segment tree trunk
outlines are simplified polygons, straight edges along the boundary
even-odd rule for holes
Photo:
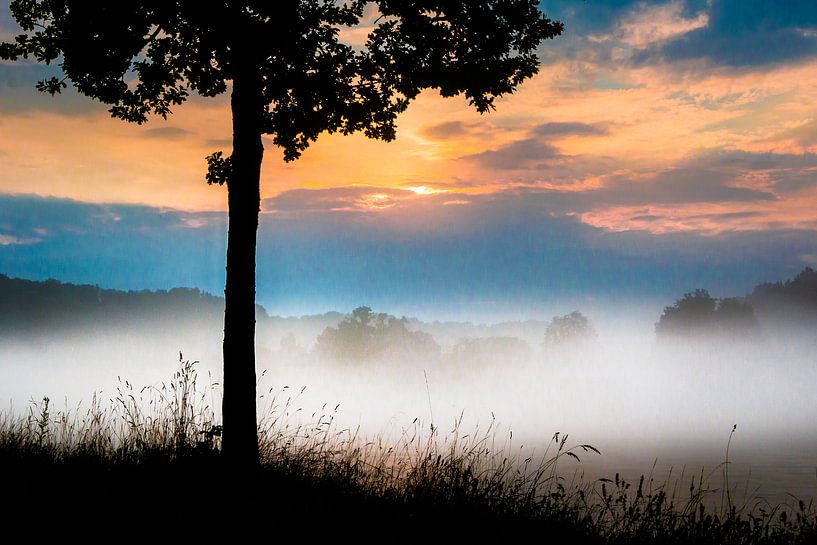
[[[260,207],[260,172],[263,155],[261,128],[263,107],[260,78],[252,66],[236,67],[231,102],[233,121],[233,137],[232,172],[227,182],[228,192],[229,222],[226,273],[223,357],[224,361],[223,394],[223,426],[222,449],[228,464],[236,468],[250,468],[258,463],[255,356],[255,323],[256,241]]]

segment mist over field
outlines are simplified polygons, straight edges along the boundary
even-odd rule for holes
[[[259,417],[279,417],[292,426],[331,420],[334,430],[357,430],[362,438],[395,441],[402,435],[435,426],[441,439],[484,434],[498,447],[525,454],[544,454],[555,432],[570,434],[568,444],[590,443],[603,454],[583,454],[581,464],[567,459],[561,473],[569,478],[577,471],[593,479],[619,472],[632,479],[653,472],[658,481],[683,470],[687,476],[713,472],[713,485],[720,485],[726,444],[734,424],[738,425],[730,449],[730,479],[767,498],[785,502],[787,493],[806,499],[816,495],[817,483],[813,461],[817,455],[817,433],[813,425],[817,405],[812,386],[817,383],[817,334],[792,311],[785,320],[769,312],[749,332],[735,333],[710,322],[704,334],[667,336],[655,333],[661,307],[633,306],[514,322],[483,323],[404,320],[362,307],[350,314],[334,313],[298,318],[269,317],[260,309],[258,327]],[[221,352],[220,300],[197,292],[173,291],[163,297],[174,301],[159,310],[135,309],[130,317],[111,310],[85,313],[90,321],[62,319],[54,312],[39,317],[54,326],[47,330],[5,327],[0,345],[0,395],[12,413],[21,414],[46,395],[56,410],[87,407],[94,394],[107,403],[127,381],[136,388],[166,383],[178,367],[180,351],[185,360],[198,360],[199,389],[217,414],[220,408]],[[103,301],[115,301],[117,292],[98,291]],[[200,306],[189,307],[188,295]]]

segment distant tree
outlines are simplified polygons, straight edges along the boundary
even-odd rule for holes
[[[559,317],[554,317],[549,324],[546,329],[542,346],[545,350],[575,347],[582,345],[596,336],[595,330],[587,317],[586,317],[578,311],[574,311],[569,314]]]
[[[786,307],[797,310],[798,314],[817,313],[817,272],[808,266],[794,278],[784,282],[764,283],[756,286],[748,298],[756,307],[782,309]]]
[[[717,306],[717,300],[712,297],[706,289],[697,289],[692,292],[686,293],[671,306],[666,307],[656,326],[656,333],[661,334],[687,334],[694,333],[704,330],[710,325],[711,318]]]
[[[327,327],[317,338],[316,350],[320,355],[347,360],[359,360],[368,359],[371,355],[373,341],[374,327],[372,323],[374,316],[370,307],[361,306],[353,310],[351,314],[338,323],[337,327]]]
[[[71,82],[79,92],[107,104],[113,117],[141,124],[152,114],[165,118],[193,92],[210,98],[230,90],[233,127],[232,154],[225,158],[221,150],[208,156],[207,182],[227,185],[229,218],[224,317],[223,452],[236,465],[256,464],[258,457],[255,384],[255,255],[260,206],[260,175],[264,150],[262,136],[268,133],[287,161],[295,160],[322,132],[349,134],[362,131],[367,137],[393,141],[396,117],[425,89],[437,89],[444,98],[464,94],[480,114],[492,110],[496,98],[513,93],[522,82],[538,72],[537,48],[542,41],[560,34],[564,26],[543,16],[536,0],[403,1],[391,0],[296,0],[281,2],[254,0],[89,2],[84,0],[12,0],[9,9],[23,32],[7,43],[0,43],[0,60],[30,59],[60,66],[63,75],[38,82],[37,89],[56,95]],[[358,25],[369,3],[380,12],[364,46],[359,48],[343,43],[341,30]]]
[[[753,306],[747,300],[740,298],[723,298],[718,301],[718,305],[714,314],[714,321],[718,329],[722,332],[734,334],[740,334],[751,331],[758,325]]]
[[[57,333],[76,333],[90,329],[109,330],[124,326],[177,335],[183,326],[217,332],[219,320],[223,320],[224,300],[196,289],[176,288],[166,291],[121,291],[102,289],[97,286],[65,284],[55,280],[37,281],[10,278],[0,274],[0,336],[20,334],[47,335]],[[266,318],[265,310],[259,307],[258,318],[262,320]]]
[[[396,359],[426,358],[436,356],[440,349],[432,336],[425,332],[408,330],[408,318],[398,318],[382,313],[373,313],[370,307],[362,306],[355,309],[335,327],[327,327],[318,337],[315,350],[320,355],[326,358],[349,362],[361,362],[387,358]]]
[[[712,297],[706,289],[698,289],[685,294],[671,306],[666,307],[656,326],[656,333],[660,336],[708,336],[725,333],[732,335],[750,332],[757,324],[752,305],[744,299],[738,298],[727,298],[717,299]]]

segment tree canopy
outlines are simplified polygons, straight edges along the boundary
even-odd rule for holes
[[[587,317],[578,311],[574,311],[566,315],[559,317],[554,317],[548,325],[544,335],[543,348],[547,350],[551,349],[570,348],[574,348],[583,344],[597,336],[595,330]]]
[[[112,116],[141,124],[152,114],[166,117],[193,92],[209,98],[225,92],[240,71],[250,66],[261,83],[260,132],[270,134],[287,161],[295,159],[323,132],[364,132],[367,136],[391,141],[395,136],[395,119],[424,88],[435,88],[445,97],[463,94],[480,113],[493,109],[495,98],[514,91],[523,80],[538,72],[537,47],[542,40],[560,35],[563,26],[540,13],[535,0],[452,1],[358,0],[243,1],[185,0],[145,0],[138,2],[89,2],[82,0],[12,0],[10,10],[24,32],[9,43],[0,44],[0,59],[30,58],[40,62],[59,65],[66,78],[53,77],[38,83],[39,90],[58,94],[69,80],[81,93],[109,105]],[[369,3],[380,13],[361,48],[344,42],[342,30],[360,25]],[[210,159],[209,182],[225,182],[230,166],[216,153]]]
[[[332,359],[354,363],[358,363],[379,358],[400,359],[427,358],[439,356],[440,348],[432,336],[425,332],[408,330],[408,320],[404,317],[399,319],[384,313],[375,313],[368,307],[362,306],[355,309],[335,327],[327,327],[317,339],[316,351],[319,355]]]
[[[727,298],[717,299],[712,297],[706,289],[697,289],[692,292],[686,293],[671,306],[665,307],[664,311],[656,325],[656,333],[660,336],[708,336],[725,333],[730,334],[739,334],[748,332],[755,328],[757,323],[752,305],[744,299],[738,298]]]

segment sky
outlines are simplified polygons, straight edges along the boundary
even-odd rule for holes
[[[272,313],[292,314],[349,309],[360,304],[432,318],[495,312],[532,316],[606,300],[670,301],[695,288],[706,287],[717,296],[739,295],[760,281],[785,279],[817,260],[817,5],[811,0],[691,0],[657,1],[547,0],[539,5],[551,17],[565,23],[563,35],[540,46],[541,71],[485,116],[475,112],[462,97],[444,99],[432,92],[423,93],[398,120],[397,140],[387,144],[361,136],[322,135],[297,162],[287,163],[268,139],[262,174],[263,210],[259,235],[258,298]],[[137,127],[111,118],[104,106],[71,92],[55,98],[35,92],[34,83],[54,70],[25,62],[0,64],[0,273],[34,279],[50,278],[122,289],[155,289],[191,285],[218,294],[223,286],[226,192],[204,182],[205,156],[230,146],[229,96],[190,99],[168,118]],[[16,30],[5,0],[0,0],[0,39],[10,39]],[[377,14],[369,12],[362,27],[345,31],[349,43],[359,43]]]

